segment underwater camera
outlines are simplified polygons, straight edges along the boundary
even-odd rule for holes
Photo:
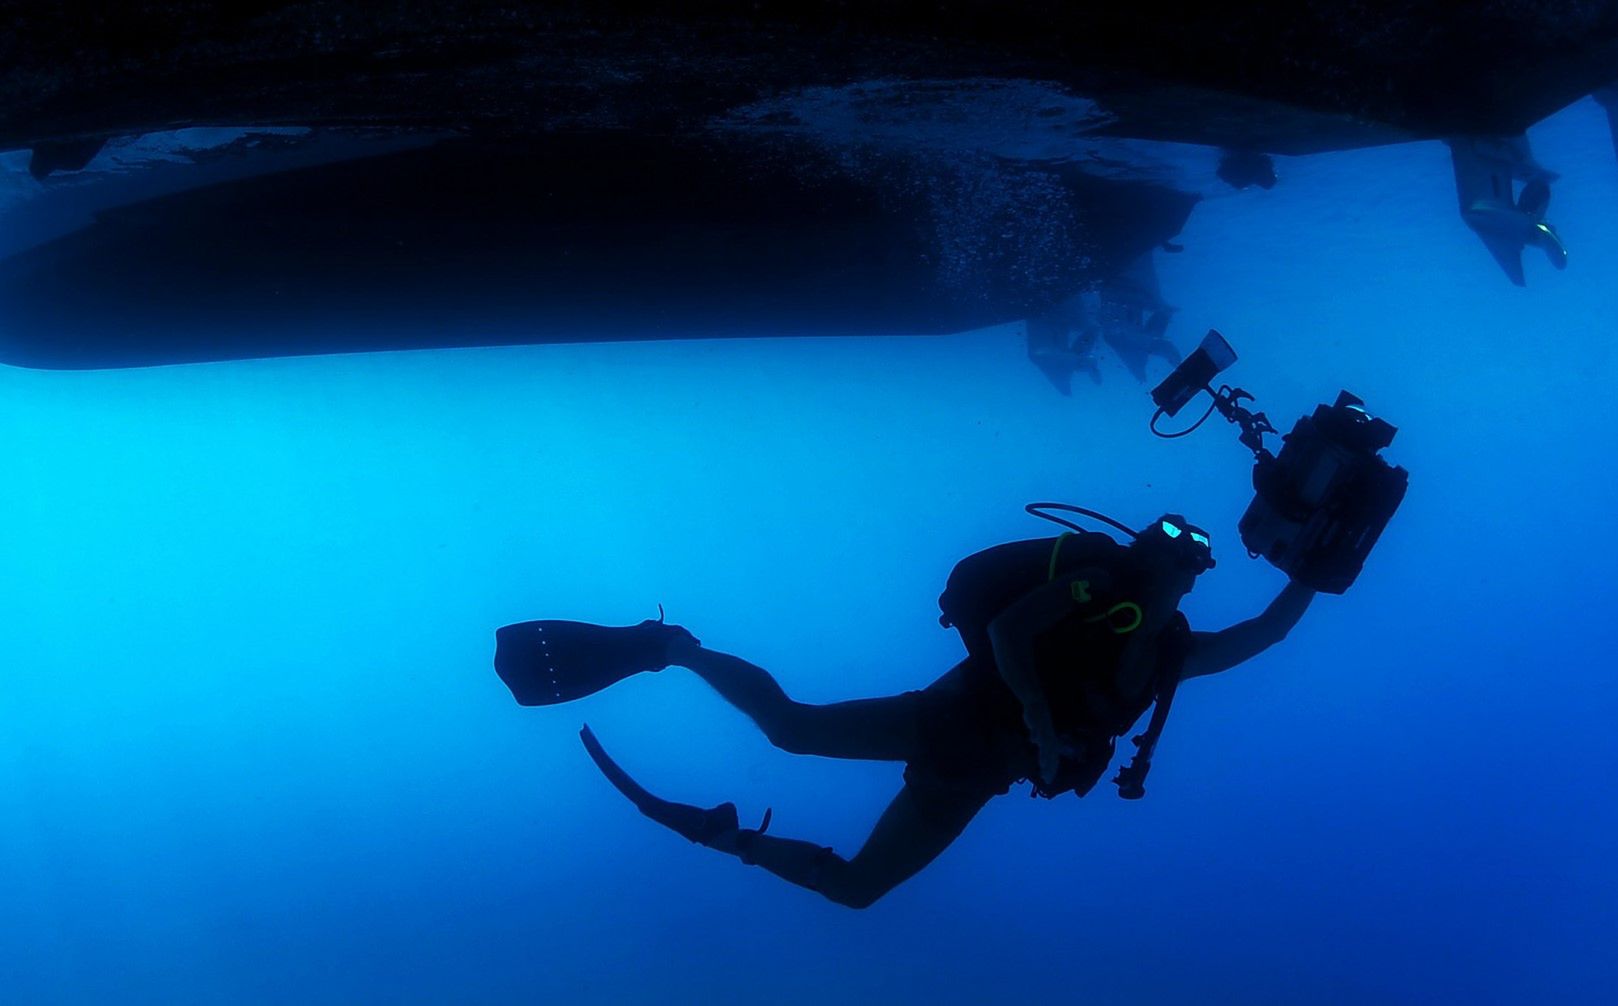
[[[1354,582],[1373,546],[1402,501],[1408,485],[1408,471],[1388,463],[1379,454],[1394,438],[1397,428],[1365,411],[1362,400],[1343,390],[1332,405],[1322,405],[1297,421],[1276,456],[1265,446],[1263,436],[1277,432],[1262,412],[1253,412],[1241,404],[1254,398],[1246,391],[1226,385],[1214,390],[1212,379],[1234,362],[1237,356],[1219,332],[1211,329],[1203,341],[1150,395],[1158,408],[1150,423],[1153,434],[1170,439],[1185,436],[1200,427],[1214,411],[1240,429],[1239,441],[1256,456],[1252,479],[1256,495],[1237,525],[1242,542],[1252,557],[1262,557],[1303,585],[1325,593],[1342,593]],[[1164,434],[1157,425],[1164,416],[1172,418],[1202,391],[1213,398],[1206,413],[1187,429]]]

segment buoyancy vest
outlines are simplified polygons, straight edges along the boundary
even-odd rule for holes
[[[1144,775],[1190,646],[1191,632],[1183,615],[1176,613],[1151,641],[1133,639],[1146,616],[1136,598],[1143,595],[1143,576],[1132,561],[1127,548],[1103,533],[1082,532],[996,545],[966,557],[953,568],[939,601],[942,625],[956,628],[976,664],[994,667],[987,626],[1004,610],[1029,593],[1058,578],[1072,577],[1073,611],[1041,634],[1035,643],[1035,668],[1060,734],[1083,738],[1103,758],[1110,758],[1116,737],[1128,730],[1155,702],[1158,708],[1146,733],[1134,740],[1140,750],[1133,765],[1119,774],[1120,794],[1132,799],[1142,794]],[[1132,642],[1151,658],[1149,668],[1122,666]],[[1036,791],[1048,797],[1075,787],[1059,778],[1057,786],[1036,785]]]

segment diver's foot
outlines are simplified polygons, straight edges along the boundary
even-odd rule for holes
[[[645,653],[645,670],[653,672],[661,671],[669,666],[681,664],[681,658],[700,648],[700,642],[685,628],[659,620],[648,619],[630,629],[640,637],[640,643]]]
[[[684,804],[665,803],[654,817],[659,822],[694,843],[726,850],[740,830],[737,809],[733,803],[728,802],[706,809]]]
[[[709,810],[699,812],[703,817],[692,820],[700,834],[700,838],[686,833],[687,838],[708,848],[736,856],[748,865],[756,865],[754,858],[754,848],[758,839],[768,831],[773,812],[767,808],[757,829],[740,829],[735,805],[727,802]]]
[[[748,865],[754,865],[753,850],[758,839],[768,831],[773,811],[766,810],[759,826],[754,829],[741,829],[736,805],[729,802],[707,809],[671,802],[657,801],[640,809],[650,817],[694,843],[721,852],[736,856]]]

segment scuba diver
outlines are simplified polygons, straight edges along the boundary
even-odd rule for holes
[[[1182,356],[1165,334],[1176,309],[1162,298],[1153,255],[1149,252],[1101,283],[1092,294],[1081,293],[1068,297],[1043,315],[1026,320],[1028,357],[1064,396],[1071,394],[1071,374],[1082,370],[1098,385],[1102,379],[1097,355],[1099,342],[1105,342],[1136,380],[1145,382],[1148,360],[1154,356],[1176,366]]]
[[[742,828],[734,804],[705,808],[665,801],[644,789],[611,759],[587,726],[580,732],[588,752],[609,780],[646,815],[694,842],[729,854],[846,907],[865,908],[930,863],[955,840],[987,802],[1025,780],[1043,797],[1088,793],[1106,771],[1119,737],[1156,704],[1133,761],[1114,780],[1124,798],[1138,798],[1175,689],[1182,680],[1226,671],[1280,642],[1303,614],[1316,592],[1293,579],[1258,616],[1217,632],[1193,632],[1177,607],[1202,574],[1215,566],[1207,533],[1176,514],[1166,515],[1139,532],[1095,512],[1061,504],[1032,504],[1029,511],[1073,529],[1058,536],[1006,543],[976,553],[957,564],[940,599],[941,624],[959,631],[968,656],[926,688],[895,695],[818,705],[795,702],[768,672],[738,657],[706,648],[688,631],[660,619],[622,628],[561,621],[520,622],[497,630],[496,671],[522,705],[554,705],[587,695],[634,674],[678,666],[691,670],[758,725],[775,747],[796,754],[905,763],[904,784],[858,853],[848,859],[819,844],[768,834],[769,811],[758,828]],[[1043,511],[1054,508],[1100,518],[1134,537],[1128,546]]]

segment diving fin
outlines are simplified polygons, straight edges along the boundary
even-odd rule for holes
[[[496,630],[495,670],[519,704],[526,706],[555,705],[588,696],[639,672],[662,670],[668,663],[666,655],[672,637],[687,630],[656,620],[646,620],[637,625],[620,627],[561,620],[538,620],[507,625]]]
[[[605,751],[589,727],[581,726],[580,737],[589,755],[603,774],[614,787],[634,804],[641,813],[695,843],[731,851],[742,834],[735,804],[727,802],[710,809],[667,801],[652,794],[630,777]],[[761,826],[750,834],[763,834],[770,824],[771,812],[766,810]]]

